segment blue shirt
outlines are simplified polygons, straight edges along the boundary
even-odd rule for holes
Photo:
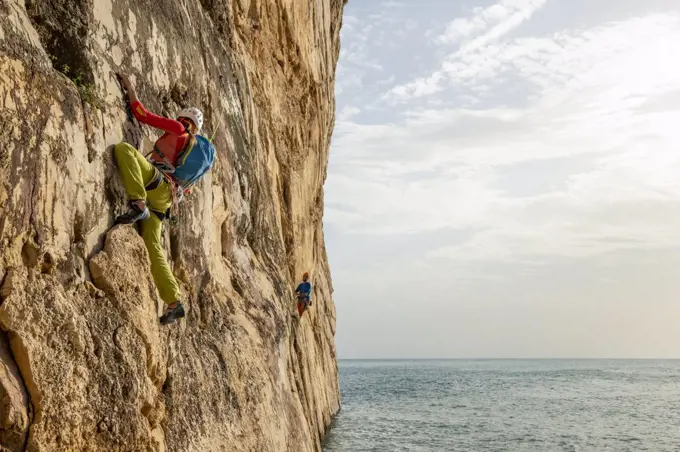
[[[303,282],[296,288],[296,292],[297,292],[301,293],[297,296],[300,298],[304,298],[308,300],[310,297],[312,287],[310,282]]]

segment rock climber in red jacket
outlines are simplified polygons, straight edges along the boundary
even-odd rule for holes
[[[203,123],[203,113],[196,108],[187,108],[179,112],[177,119],[165,118],[149,112],[139,100],[131,83],[126,75],[120,75],[120,80],[127,93],[132,112],[138,121],[165,132],[155,143],[151,162],[130,144],[122,142],[115,146],[114,152],[119,171],[126,189],[129,200],[129,211],[116,218],[115,224],[132,224],[139,221],[141,234],[147,247],[151,264],[151,272],[160,296],[166,305],[164,314],[159,321],[165,325],[185,316],[185,309],[181,302],[181,294],[179,286],[169,266],[161,243],[162,221],[168,214],[175,198],[183,193],[178,193],[171,179],[163,176],[163,169],[173,167],[179,153],[183,151],[201,128]]]

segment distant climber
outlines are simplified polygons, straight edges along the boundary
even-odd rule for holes
[[[149,254],[153,279],[166,308],[160,320],[161,324],[170,324],[185,316],[179,286],[169,266],[161,244],[162,221],[167,218],[189,188],[201,178],[212,166],[214,159],[214,148],[208,140],[197,134],[203,124],[203,114],[198,108],[186,108],[180,111],[176,120],[155,115],[147,110],[138,99],[135,91],[128,77],[120,73],[119,78],[126,91],[131,110],[138,121],[166,132],[156,142],[148,160],[130,144],[122,142],[115,146],[114,153],[118,168],[128,196],[129,211],[116,218],[115,224],[133,224],[139,221],[141,232]]]
[[[308,282],[309,277],[309,273],[305,272],[303,275],[303,282],[298,285],[295,292],[297,296],[298,306],[298,310],[300,317],[307,308],[312,305],[310,295],[311,297],[312,286],[310,282]]]

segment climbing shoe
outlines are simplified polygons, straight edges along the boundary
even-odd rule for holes
[[[163,315],[160,319],[160,323],[166,325],[172,323],[181,318],[185,317],[185,311],[183,305],[179,303],[175,308],[168,307]]]
[[[114,224],[132,224],[138,221],[144,220],[150,217],[150,212],[143,200],[137,200],[131,201],[129,203],[130,210],[127,212],[117,217]]]

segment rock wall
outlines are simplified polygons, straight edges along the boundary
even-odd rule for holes
[[[343,0],[0,0],[0,170],[0,445],[8,451],[320,451],[320,439],[340,405],[334,339],[335,312],[322,228],[323,190],[334,115],[334,83]],[[132,226],[110,227],[125,206],[125,196],[112,159],[111,146],[123,139],[148,152],[158,132],[131,121],[114,74],[119,70],[131,74],[141,99],[150,110],[173,117],[182,106],[198,106],[207,116],[203,134],[214,137],[218,155],[215,167],[181,206],[179,225],[165,228],[164,241],[174,271],[187,297],[188,317],[177,324],[163,328],[157,321],[163,305],[150,278],[147,250]],[[312,274],[314,306],[299,320],[292,292],[304,270]]]

